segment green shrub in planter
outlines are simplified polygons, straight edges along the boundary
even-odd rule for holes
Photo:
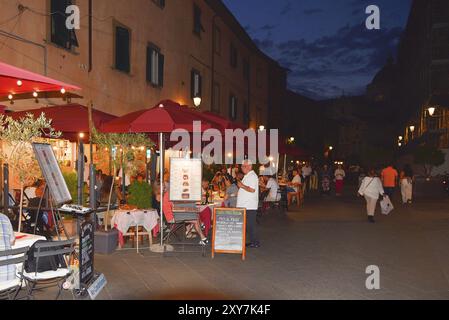
[[[69,191],[71,195],[73,203],[77,203],[78,198],[77,183],[77,177],[78,177],[76,172],[64,172],[63,175]],[[87,204],[87,200],[89,196],[89,191],[86,185],[85,185],[83,189],[83,201],[85,206]]]
[[[151,185],[145,182],[134,181],[129,187],[129,191],[128,204],[135,206],[139,209],[148,209],[152,208],[152,189]]]

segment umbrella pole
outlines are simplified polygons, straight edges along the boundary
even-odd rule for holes
[[[163,205],[164,173],[164,134],[160,133],[159,141],[160,157],[160,227],[161,243],[161,247],[163,247]]]
[[[284,164],[283,177],[285,178],[287,175],[287,154],[285,154],[284,157]]]

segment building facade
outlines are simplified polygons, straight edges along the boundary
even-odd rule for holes
[[[395,90],[395,98],[394,102],[402,116],[402,128],[398,133],[403,138],[404,144],[408,145],[413,142],[413,145],[424,143],[431,144],[441,148],[449,148],[449,23],[449,2],[444,0],[414,0],[405,32],[399,48],[397,63],[397,86]]]
[[[214,112],[235,121],[255,127],[268,124],[268,111],[279,109],[280,99],[275,99],[279,92],[270,92],[273,83],[285,85],[285,70],[258,49],[243,28],[220,0],[25,0],[21,1],[1,0],[2,16],[0,27],[0,61],[63,81],[80,86],[83,98],[72,101],[86,105],[92,103],[94,108],[119,116],[138,110],[151,107],[161,100],[170,99],[184,105],[192,106],[194,97],[201,97],[200,110]],[[17,101],[12,105],[2,101],[10,110],[24,110],[44,105],[64,104],[61,98],[39,99],[39,106],[35,103],[34,99]],[[65,27],[66,18],[65,7],[76,4],[80,11],[80,29],[70,30]]]

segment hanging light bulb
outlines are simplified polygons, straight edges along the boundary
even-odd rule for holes
[[[38,97],[38,94],[35,90],[33,93],[33,97],[36,98]]]
[[[66,89],[64,88],[63,88],[59,91],[63,94],[67,93],[66,92]]]
[[[23,84],[24,83],[20,80],[17,81],[17,86],[21,87]]]
[[[9,94],[8,97],[9,100],[13,100],[13,95],[11,94]]]

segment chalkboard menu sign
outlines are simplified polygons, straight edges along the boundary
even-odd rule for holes
[[[79,244],[79,264],[80,284],[88,284],[92,278],[94,274],[94,226],[93,221],[89,218],[84,219],[79,217],[80,221]]]
[[[214,213],[213,242],[212,243],[212,257],[213,259],[216,253],[222,253],[241,254],[244,261],[246,257],[246,209],[224,208],[215,208]]]

